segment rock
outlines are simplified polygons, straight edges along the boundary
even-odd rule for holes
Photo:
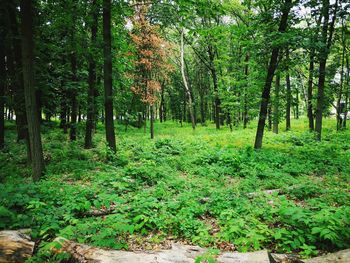
[[[220,263],[270,263],[269,255],[267,251],[266,250],[262,250],[262,251],[253,252],[241,253],[236,252],[230,253],[224,253],[222,254],[217,257],[217,262]]]
[[[302,263],[304,262],[300,260],[300,256],[296,254],[278,254],[272,253],[270,254],[273,260],[272,262],[281,263]]]
[[[306,263],[350,263],[350,249],[345,250],[339,251],[335,253],[331,253],[323,256],[313,258],[305,260],[303,261]]]
[[[17,231],[7,230],[5,231],[0,231],[0,263],[6,263],[23,262],[27,259],[32,256],[34,249],[35,243],[31,241],[29,236],[25,234],[29,230],[21,230]]]

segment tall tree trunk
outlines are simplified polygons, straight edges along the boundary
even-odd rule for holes
[[[154,115],[154,110],[155,106],[153,105],[154,104],[150,105],[150,133],[151,139],[154,139],[154,118],[155,120]]]
[[[5,138],[4,137],[5,126],[4,119],[4,104],[5,100],[4,95],[5,97],[6,74],[5,54],[4,52],[5,49],[3,40],[0,43],[0,149],[1,151],[4,147]],[[3,28],[0,28],[0,33],[1,35],[5,35]],[[2,18],[0,18],[0,21],[2,21]]]
[[[95,97],[96,93],[96,64],[94,56],[94,51],[96,47],[96,42],[98,26],[98,9],[97,0],[92,0],[91,13],[92,17],[91,28],[91,47],[88,55],[89,61],[88,85],[89,86],[87,102],[87,116],[86,127],[85,140],[84,147],[87,149],[92,148],[93,144],[92,143],[92,133],[94,125],[95,111],[95,106],[96,102]]]
[[[330,0],[323,0],[322,13],[323,18],[324,18],[323,22],[322,31],[322,43],[325,45],[321,48],[319,62],[320,60],[319,67],[318,92],[317,98],[316,113],[316,123],[315,127],[316,135],[317,140],[321,140],[322,125],[322,121],[324,104],[324,90],[326,75],[326,65],[331,46],[334,29],[337,11],[338,4],[338,0],[336,0],[335,5],[335,9],[332,22],[329,26],[329,20]]]
[[[75,30],[76,24],[75,26],[76,20],[76,5],[75,1],[72,1],[72,9],[71,13],[72,17],[72,24],[70,30],[70,41],[71,41],[70,45],[71,51],[70,55],[71,73],[71,81],[73,85],[73,87],[70,91],[71,106],[71,110],[70,135],[70,139],[71,141],[75,141],[77,137],[77,115],[78,111],[77,92],[77,62],[76,43],[75,34],[76,34]]]
[[[216,125],[216,129],[220,129],[220,104],[221,104],[219,96],[218,83],[217,74],[214,62],[215,56],[214,49],[213,51],[213,46],[210,44],[208,44],[208,50],[210,65],[210,70],[213,81],[214,97],[214,120]]]
[[[314,120],[313,105],[312,100],[313,102],[313,89],[314,73],[315,53],[316,52],[314,43],[318,40],[319,27],[320,27],[321,22],[322,18],[322,14],[320,14],[316,25],[316,31],[313,36],[311,46],[310,52],[309,73],[308,81],[307,102],[307,114],[309,122],[309,129],[310,131],[314,131]]]
[[[116,144],[114,127],[113,108],[113,93],[112,82],[113,84],[112,75],[112,65],[111,42],[111,0],[103,0],[103,28],[104,50],[104,80],[105,102],[105,122],[106,136],[106,140],[110,149],[114,152],[116,152]]]
[[[337,119],[337,130],[339,130],[342,128],[343,124],[343,120],[341,116],[342,112],[341,102],[342,98],[344,81],[344,73],[345,59],[346,43],[345,32],[344,21],[342,21],[342,51],[341,66],[341,70],[340,83],[337,96],[337,103],[336,107]]]
[[[262,147],[262,143],[265,125],[267,111],[268,103],[269,103],[271,86],[273,78],[277,65],[278,57],[280,49],[279,47],[274,47],[272,51],[265,83],[262,94],[262,97],[260,109],[258,126],[256,134],[254,149],[258,149]],[[282,33],[286,31],[287,25],[289,12],[292,6],[292,0],[286,0],[282,11],[282,15],[281,20],[279,26],[278,32]]]
[[[184,29],[182,29],[181,32],[181,72],[184,85],[188,100],[189,104],[189,109],[191,120],[192,125],[192,129],[195,130],[196,126],[195,119],[193,111],[193,106],[191,93],[190,91],[186,77],[185,71],[184,52]]]
[[[349,88],[350,80],[350,71],[349,58],[347,55],[346,60],[346,66],[347,70],[346,77],[346,83],[345,100],[345,113],[344,117],[343,128],[346,128],[347,120],[348,109],[349,99],[349,92],[350,86]]]
[[[41,138],[39,117],[38,115],[34,81],[34,60],[33,21],[33,15],[32,0],[21,0],[20,4],[21,10],[22,48],[23,76],[25,101],[28,124],[30,146],[32,163],[33,177],[34,180],[38,180],[43,173],[44,167],[43,155]]]
[[[275,91],[275,95],[273,109],[273,132],[276,134],[278,134],[279,130],[279,108],[280,84],[280,75],[278,72],[276,75]]]
[[[244,102],[243,111],[243,127],[244,129],[247,127],[248,119],[249,121],[248,110],[248,90],[249,84],[248,84],[249,66],[249,61],[250,57],[249,52],[247,52],[245,60],[245,71],[244,69],[245,78],[246,82],[244,88],[244,99],[243,104]]]
[[[71,141],[75,141],[77,137],[77,115],[78,111],[77,94],[76,86],[71,90],[70,94],[71,96],[71,113],[70,132],[70,139]],[[76,53],[74,50],[71,55],[71,62],[72,78],[73,86],[77,84],[77,60]]]
[[[271,101],[268,105],[267,116],[268,114],[267,118],[268,116],[268,131],[271,131],[272,129],[272,105]]]
[[[313,107],[312,103],[313,97],[313,93],[314,65],[315,48],[313,46],[310,54],[309,73],[308,84],[308,88],[307,95],[308,93],[307,100],[307,114],[309,122],[309,130],[312,131],[314,130],[314,124]]]
[[[27,149],[28,159],[30,159],[29,138],[27,124],[26,109],[25,105],[24,92],[23,80],[22,69],[22,63],[21,44],[19,32],[19,26],[17,20],[16,9],[14,3],[7,5],[8,20],[9,28],[11,32],[11,40],[9,47],[7,51],[7,63],[9,74],[11,78],[11,90],[13,90],[14,96],[14,107],[16,115],[17,141],[26,140],[27,144]]]
[[[287,64],[286,73],[286,129],[288,132],[291,128],[291,102],[292,98],[291,91],[290,77],[289,70],[289,60],[290,62],[289,55],[289,50],[287,46],[286,55],[286,66]]]

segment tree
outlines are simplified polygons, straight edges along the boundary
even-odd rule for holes
[[[190,115],[191,117],[192,129],[195,130],[196,125],[195,118],[193,110],[192,95],[190,91],[186,77],[185,70],[184,50],[184,30],[182,27],[181,34],[181,44],[180,42],[181,47],[180,50],[181,48],[180,54],[181,52],[181,72],[183,81],[187,96],[189,104]]]
[[[6,71],[5,58],[5,54],[4,49],[5,51],[4,43],[2,40],[0,43],[0,150],[4,148],[5,139],[4,137],[5,133],[4,112],[5,93],[6,79]],[[5,35],[5,31],[3,27],[0,27],[0,33],[1,35]],[[1,11],[1,15],[3,18],[3,14]],[[0,18],[0,21],[4,19]]]
[[[88,80],[88,86],[89,86],[87,102],[87,119],[86,123],[85,144],[85,148],[87,149],[92,147],[92,133],[94,125],[95,114],[96,102],[95,98],[97,94],[96,87],[96,62],[94,56],[94,51],[96,48],[96,42],[98,26],[98,7],[97,0],[92,0],[91,13],[92,20],[90,25],[91,31],[91,44],[88,56],[89,65]]]
[[[40,123],[38,113],[34,82],[34,54],[33,25],[33,18],[34,14],[31,0],[21,0],[20,4],[21,8],[21,27],[22,37],[21,41],[22,45],[22,55],[23,71],[24,89],[25,101],[28,125],[31,159],[33,175],[33,179],[36,180],[40,179],[41,175],[43,174],[44,166],[43,154],[40,130]]]
[[[280,99],[279,101],[280,93],[280,73],[278,72],[275,77],[275,89],[273,111],[273,132],[276,134],[278,134],[279,130],[279,118],[280,112],[279,114],[279,109]]]
[[[112,70],[111,35],[111,0],[103,0],[103,26],[104,56],[104,94],[105,114],[105,118],[106,140],[108,145],[110,149],[114,152],[116,152],[116,144],[114,126],[113,101],[113,87]]]
[[[258,125],[256,135],[254,149],[258,149],[262,147],[262,143],[264,131],[267,112],[268,104],[269,103],[271,86],[274,74],[277,66],[277,62],[279,54],[280,47],[278,46],[273,47],[269,64],[266,78],[265,83],[262,94],[261,104],[260,109]],[[287,27],[288,18],[290,10],[292,6],[292,0],[285,0],[285,2],[282,10],[282,14],[278,30],[279,33],[284,33]]]
[[[155,105],[158,99],[158,94],[161,90],[161,82],[164,84],[168,79],[168,75],[172,70],[172,65],[168,62],[170,46],[167,42],[162,39],[158,32],[158,26],[150,24],[146,17],[148,7],[145,5],[141,5],[136,8],[135,16],[133,18],[133,31],[130,35],[136,49],[135,52],[135,69],[133,75],[134,82],[131,89],[135,95],[140,96],[141,101],[144,103],[146,110],[149,106],[150,120],[150,131],[151,139],[154,139],[154,133]]]
[[[292,99],[291,88],[290,78],[289,67],[290,60],[289,55],[289,50],[287,46],[286,53],[286,129],[287,131],[291,129],[291,103]]]
[[[321,35],[321,40],[322,46],[319,55],[319,67],[318,90],[316,112],[316,121],[315,126],[316,138],[321,141],[322,124],[325,90],[324,91],[325,86],[326,74],[326,65],[328,57],[332,43],[333,36],[337,14],[338,4],[338,0],[335,1],[333,17],[331,22],[329,26],[330,12],[330,0],[322,0],[322,9],[323,23]]]

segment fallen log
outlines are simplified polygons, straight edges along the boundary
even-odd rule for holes
[[[35,243],[31,241],[29,236],[25,233],[28,233],[28,230],[20,230],[16,231],[12,230],[7,230],[5,231],[0,231],[0,263],[10,263],[19,262],[19,263],[23,262],[27,259],[32,256],[34,249]]]
[[[62,245],[61,249],[54,252],[66,252],[72,255],[75,260],[81,263],[175,263],[173,262],[182,263],[194,263],[198,257],[205,255],[209,250],[196,246],[183,245],[176,243],[172,244],[172,248],[170,250],[148,251],[138,251],[134,252],[130,251],[114,250],[107,250],[76,243],[63,238],[57,238],[55,241]],[[244,263],[270,263],[268,252],[264,250],[259,252],[243,253],[234,252],[232,253],[223,253],[216,256],[216,263],[233,263],[237,262]]]

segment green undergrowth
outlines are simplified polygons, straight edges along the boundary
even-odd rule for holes
[[[324,251],[332,251],[350,247],[350,194],[349,190],[350,158],[350,131],[335,132],[331,128],[333,124],[327,120],[322,142],[316,142],[313,135],[306,131],[304,119],[295,122],[295,130],[277,135],[267,132],[263,150],[255,151],[252,146],[256,128],[236,129],[232,132],[226,127],[217,132],[213,125],[198,128],[193,132],[190,126],[181,127],[175,123],[156,124],[156,139],[150,140],[143,131],[130,127],[126,133],[121,125],[117,127],[118,153],[114,155],[107,151],[104,142],[103,127],[99,126],[94,138],[95,148],[88,150],[83,149],[83,124],[80,128],[80,136],[75,143],[69,142],[66,135],[52,123],[43,125],[43,139],[46,167],[46,174],[40,182],[31,182],[30,171],[26,166],[26,154],[24,145],[15,143],[15,130],[13,124],[7,123],[9,128],[6,134],[7,145],[0,157],[0,229],[32,228],[32,237],[39,242],[39,253],[35,262],[45,261],[49,257],[47,248],[56,244],[51,242],[55,237],[60,236],[82,243],[117,249],[130,249],[135,242],[141,244],[145,242],[159,244],[167,240],[180,240],[205,247],[224,248],[230,243],[230,248],[240,251],[252,251],[266,248],[275,252],[299,253],[306,258]],[[109,211],[104,215],[92,216],[91,210]],[[280,189],[271,194],[262,192],[271,189]],[[56,260],[62,260],[66,255],[61,255]]]

